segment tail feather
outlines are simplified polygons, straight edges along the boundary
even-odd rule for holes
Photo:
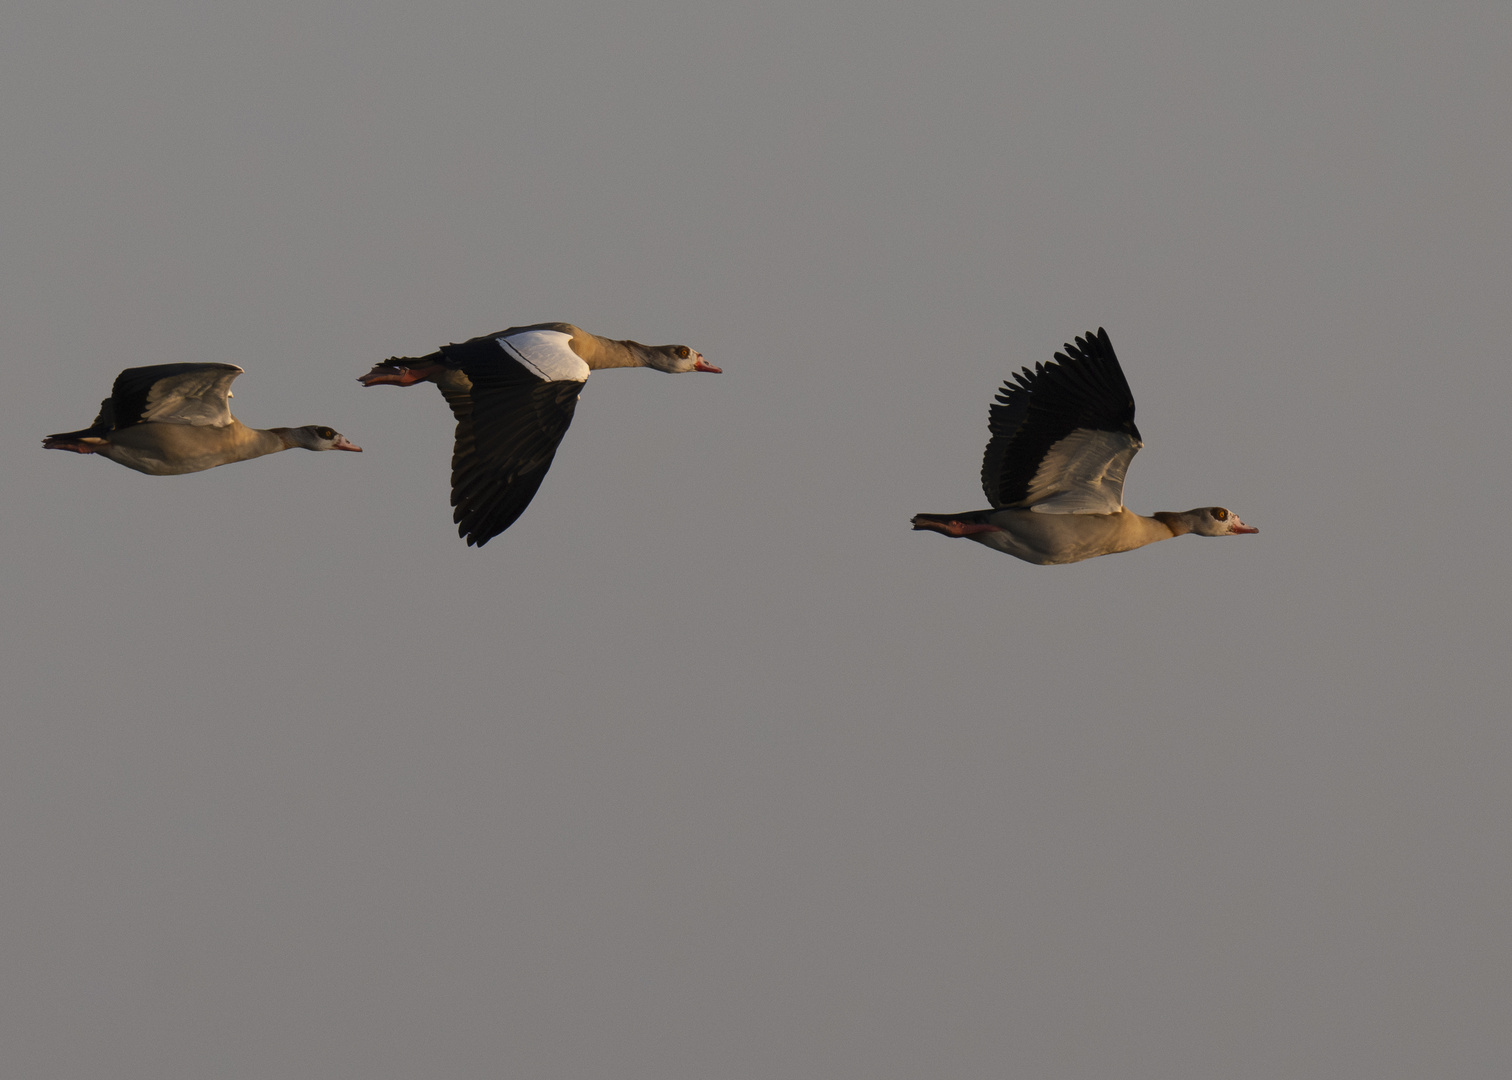
[[[98,429],[92,428],[74,432],[54,434],[43,438],[43,448],[68,450],[82,454],[95,453],[106,445],[105,440],[101,438]]]

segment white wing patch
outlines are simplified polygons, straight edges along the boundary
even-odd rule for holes
[[[590,372],[588,365],[570,347],[571,335],[560,331],[550,330],[531,330],[495,339],[506,353],[523,364],[530,371],[548,381],[570,381],[585,382]]]
[[[1135,454],[1142,445],[1126,433],[1079,428],[1054,444],[1046,454],[1029,487],[1028,497],[1020,505],[1027,504],[1032,511],[1050,514],[1114,514],[1122,509],[1122,491],[1127,470]]]

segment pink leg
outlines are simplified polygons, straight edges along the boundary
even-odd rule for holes
[[[358,380],[365,386],[385,385],[409,386],[426,379],[443,369],[434,363],[412,368],[392,363],[383,363],[375,366],[373,370]]]
[[[987,523],[969,523],[950,518],[920,515],[912,519],[913,529],[935,531],[954,538],[959,538],[977,534],[1003,531],[1000,527]]]
[[[952,531],[951,535],[958,537],[964,537],[975,534],[998,532],[1004,531],[1000,527],[987,523],[975,523],[951,522]]]

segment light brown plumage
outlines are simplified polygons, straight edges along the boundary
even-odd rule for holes
[[[314,450],[343,450],[360,452],[361,448],[330,427],[316,426],[251,429],[232,416],[229,408],[230,384],[244,370],[234,365],[205,363],[158,365],[126,369],[116,378],[111,397],[102,402],[99,414],[91,428],[44,437],[43,447],[101,456],[148,475],[174,475],[195,472],[296,447]]]
[[[1067,344],[1051,363],[1024,370],[1004,386],[990,412],[991,437],[984,455],[981,481],[991,509],[952,515],[920,514],[911,519],[914,529],[970,539],[1037,565],[1063,564],[1130,550],[1187,533],[1216,537],[1258,532],[1222,506],[1161,513],[1148,517],[1134,514],[1121,505],[1126,470],[1143,443],[1134,422],[1135,404],[1105,329]]]

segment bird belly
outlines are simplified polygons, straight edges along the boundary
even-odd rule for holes
[[[108,445],[97,452],[113,461],[147,475],[176,475],[202,471],[241,457],[228,457],[227,429],[222,428],[159,424],[149,422],[112,432],[108,437]],[[165,451],[170,445],[172,449],[171,455]]]
[[[1079,514],[1045,514],[1023,509],[1006,509],[993,514],[989,521],[1001,531],[974,533],[969,539],[1036,565],[1054,565],[1071,563],[1140,546],[1146,541],[1128,542],[1126,516],[1135,517],[1126,510],[1116,514],[1097,515]]]

